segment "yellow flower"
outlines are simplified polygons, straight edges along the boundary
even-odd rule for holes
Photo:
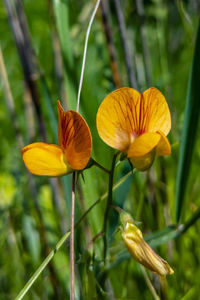
[[[171,128],[171,118],[168,106],[164,96],[157,88],[150,88],[141,94],[134,89],[125,87],[116,90],[108,95],[102,102],[97,113],[97,129],[102,140],[110,146],[123,152],[127,152],[127,156],[135,167],[139,170],[144,171],[148,169],[152,164],[155,156],[169,155],[171,152],[171,148],[167,136]]]
[[[173,274],[174,272],[167,262],[154,252],[154,250],[147,244],[143,238],[142,232],[138,229],[131,217],[127,214],[126,213],[122,213],[120,214],[122,223],[124,225],[124,229],[122,232],[122,237],[131,255],[140,263],[153,272],[161,276],[165,276],[169,274]]]
[[[65,113],[59,101],[57,101],[57,106],[59,118],[58,131],[58,137],[59,145],[50,144],[44,143],[34,143],[24,147],[21,151],[25,165],[31,173],[38,175],[57,176],[61,176],[70,173],[74,170],[80,170],[85,168],[89,160],[91,155],[92,145],[92,140],[90,130],[87,124],[81,115],[75,111],[70,110]]]

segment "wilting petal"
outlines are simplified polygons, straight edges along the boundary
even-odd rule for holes
[[[144,131],[147,132],[156,132],[159,130],[163,132],[166,136],[168,134],[171,128],[171,118],[169,108],[164,96],[163,95],[158,89],[154,88],[149,88],[148,90],[144,91],[142,95],[143,99],[142,101],[144,106],[143,110],[146,112],[147,110],[147,116],[146,118]]]
[[[62,150],[59,146],[53,144],[39,143],[33,143],[23,148],[21,151],[23,158],[24,162],[26,166],[30,172],[36,175],[57,176],[59,176],[72,172],[72,169],[69,164],[65,163],[64,158],[64,154]]]
[[[161,137],[158,133],[145,133],[136,138],[129,148],[128,151],[128,157],[132,163],[138,170],[143,171],[144,171],[151,167],[152,164],[154,160],[156,153],[156,147],[158,144]]]
[[[156,273],[161,276],[165,276],[169,274],[173,274],[174,272],[167,262],[154,252],[154,250],[147,244],[143,238],[142,232],[136,226],[133,221],[128,220],[130,221],[126,222],[125,227],[122,233],[122,237],[131,255],[140,263],[153,272]]]
[[[140,100],[141,96],[139,92],[133,89],[129,88],[121,88],[109,94],[102,102],[98,110],[97,115],[97,129],[100,136],[105,143],[112,147],[121,151],[126,151],[131,143],[134,139],[137,134],[138,127],[140,115]]]
[[[58,100],[58,106],[57,104],[59,116],[59,126],[58,130],[59,144],[63,150],[65,154],[65,160],[71,165],[73,169],[78,170],[85,168],[89,160],[91,155],[92,145],[92,140],[90,130],[87,124],[81,115],[75,111],[70,110],[65,113],[63,109]]]
[[[161,136],[160,140],[156,148],[156,155],[159,156],[166,155],[170,155],[171,153],[171,147],[169,142],[166,136],[160,131],[157,132],[161,135]]]

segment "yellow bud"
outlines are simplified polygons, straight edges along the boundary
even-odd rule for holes
[[[152,248],[147,244],[143,238],[142,232],[138,229],[134,222],[129,219],[125,224],[125,228],[122,233],[122,237],[131,255],[140,263],[153,272],[156,273],[161,276],[165,276],[169,274],[173,274],[174,272],[167,262],[154,252]]]

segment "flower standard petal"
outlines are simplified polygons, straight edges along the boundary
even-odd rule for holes
[[[128,151],[128,155],[127,155],[130,160],[137,169],[141,171],[144,171],[151,167],[152,164],[154,160],[156,153],[156,146],[157,146],[159,142],[161,137],[160,134],[156,133],[145,133],[136,138],[129,148]]]
[[[75,170],[80,170],[85,168],[90,158],[92,149],[92,139],[89,127],[84,119],[78,112],[71,110],[65,112],[62,107],[59,101],[57,101],[57,106],[59,119],[58,132],[59,145],[63,150],[65,154],[65,159],[71,166]]]
[[[144,91],[142,95],[144,104],[144,111],[148,111],[148,116],[145,125],[145,132],[156,132],[159,130],[163,132],[166,136],[168,134],[171,128],[171,118],[169,108],[164,96],[163,95],[158,89],[152,87],[145,91]]]
[[[63,133],[64,129],[63,123],[65,122],[65,112],[59,100],[57,100],[57,104],[58,116],[58,142],[61,147],[62,143],[62,139],[64,132]]]
[[[121,151],[127,151],[130,144],[134,139],[137,134],[138,127],[140,115],[140,100],[141,96],[139,92],[131,88],[121,88],[109,94],[102,102],[98,110],[97,115],[97,129],[100,136],[105,143],[112,147]]]
[[[89,127],[84,119],[80,114],[75,111],[68,111],[66,114],[66,118],[70,119],[69,125],[65,133],[67,135],[66,142],[65,156],[67,161],[69,162],[73,169],[78,170],[84,169],[86,166],[91,156],[92,146],[92,139]]]
[[[56,176],[60,176],[72,172],[72,169],[69,164],[67,164],[64,160],[64,154],[62,150],[59,146],[53,144],[39,143],[33,143],[23,148],[21,151],[23,158],[24,162],[26,166],[30,172],[36,175]]]

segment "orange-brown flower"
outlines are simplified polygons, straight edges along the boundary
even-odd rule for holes
[[[157,88],[150,88],[141,94],[135,89],[125,87],[116,90],[108,95],[102,102],[97,113],[97,129],[102,140],[110,146],[123,152],[127,152],[127,156],[136,168],[142,171],[146,170],[151,166],[156,155],[160,156],[165,155],[169,155],[171,152],[171,148],[167,136],[171,128],[171,118],[168,106],[164,96]]]
[[[61,176],[70,173],[74,170],[80,170],[85,168],[90,158],[91,154],[92,144],[92,140],[90,130],[87,124],[83,118],[78,112],[71,110],[65,112],[62,107],[58,100],[57,105],[59,119],[58,130],[58,137],[59,147],[58,145],[43,143],[34,143],[24,147],[21,151],[25,165],[31,173],[38,175],[57,176]]]

